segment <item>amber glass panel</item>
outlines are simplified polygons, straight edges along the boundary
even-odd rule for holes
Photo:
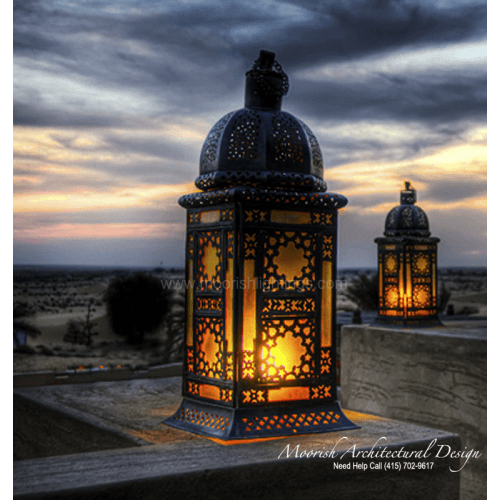
[[[402,314],[402,312],[401,311],[393,310],[387,310],[386,312],[385,310],[385,315],[390,316],[401,316]]]
[[[284,337],[277,337],[267,345],[262,348],[262,359],[264,362],[262,365],[263,378],[268,378],[272,379],[289,377],[290,378],[295,378],[295,372],[297,368],[301,366],[303,357],[307,354],[306,348],[302,343],[301,337],[294,337],[291,332],[287,332]],[[269,328],[271,335],[274,328]]]
[[[322,268],[323,290],[322,288],[321,326],[321,347],[330,347],[332,342],[332,306],[333,290],[326,285],[333,286],[332,279],[332,261],[323,261]]]
[[[272,210],[270,216],[271,223],[272,222],[284,224],[311,224],[311,214],[307,212],[281,211],[279,210]]]
[[[400,294],[403,295],[404,294],[402,290],[398,293],[398,288],[394,285],[387,285],[385,288],[385,294],[384,303],[385,307],[393,309],[397,308],[399,304]]]
[[[229,352],[233,351],[233,282],[233,259],[227,259],[226,283],[225,286],[225,334]]]
[[[433,258],[432,269],[432,285],[433,301],[433,305],[436,305],[437,297],[437,273],[436,266],[435,257]]]
[[[301,277],[303,268],[308,266],[308,262],[304,255],[304,250],[297,248],[293,242],[288,242],[287,246],[280,246],[278,255],[274,259],[274,264],[277,268],[277,275],[284,275],[286,280],[290,282]]]
[[[309,400],[309,387],[284,387],[276,389],[269,389],[268,394],[268,401],[271,402],[287,401],[302,400]]]
[[[383,271],[382,262],[380,258],[378,273],[378,277],[379,285],[378,283],[379,289],[379,305],[383,307]]]
[[[201,260],[203,271],[209,281],[214,280],[217,275],[217,266],[220,264],[217,249],[210,241],[205,247],[202,259]]]
[[[413,307],[412,304],[412,288],[411,275],[412,277],[411,269],[411,265],[409,261],[409,257],[408,256],[408,261],[406,265],[406,293],[405,293],[407,300],[406,306],[409,307]]]
[[[193,261],[189,259],[188,264],[188,280],[187,287],[188,285],[187,294],[187,314],[186,337],[186,343],[189,347],[193,345],[193,306],[194,308],[193,299],[193,291],[192,287],[193,273]]]
[[[218,387],[213,386],[205,384],[200,384],[199,387],[199,395],[202,397],[215,400],[220,400],[220,391]]]
[[[201,222],[204,223],[209,223],[218,222],[220,219],[220,213],[219,209],[214,211],[209,211],[201,212],[200,217]]]
[[[244,260],[244,281],[245,287],[243,290],[243,333],[242,346],[243,350],[249,351],[253,352],[256,333],[255,323],[256,321],[256,280],[254,275],[255,265],[255,260]]]

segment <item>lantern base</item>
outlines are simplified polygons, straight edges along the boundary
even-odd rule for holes
[[[408,328],[420,328],[435,327],[444,326],[441,322],[437,316],[421,318],[413,318],[391,317],[377,316],[372,326],[380,326]]]
[[[184,398],[181,405],[175,414],[162,423],[178,429],[208,437],[224,440],[239,440],[297,435],[348,430],[360,428],[347,418],[341,410],[339,402],[316,404],[302,404],[298,406],[283,405],[261,408],[228,408],[188,398]]]

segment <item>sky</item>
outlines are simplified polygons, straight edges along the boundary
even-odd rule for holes
[[[186,212],[176,201],[182,195],[195,191],[201,148],[212,125],[225,114],[243,107],[244,76],[262,49],[273,51],[290,79],[290,89],[282,108],[308,124],[317,137],[323,154],[328,191],[345,195],[350,202],[339,215],[338,262],[340,267],[376,267],[376,237],[382,236],[386,213],[397,204],[404,181],[410,181],[417,190],[418,205],[428,214],[432,235],[440,238],[438,261],[441,266],[486,266],[486,3],[482,1],[405,0],[293,1],[163,1],[15,0],[13,24],[14,179],[13,264],[49,264],[127,266],[183,266]]]

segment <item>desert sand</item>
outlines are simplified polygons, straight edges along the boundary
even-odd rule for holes
[[[85,368],[99,368],[138,367],[165,363],[167,358],[165,351],[166,336],[164,330],[160,330],[142,347],[130,346],[112,331],[107,320],[103,297],[109,282],[118,274],[131,271],[115,270],[19,270],[14,272],[14,301],[26,301],[36,314],[27,319],[41,330],[41,335],[27,340],[27,348],[15,349],[13,363],[14,373],[45,371],[60,372]],[[451,293],[449,304],[453,305],[455,314],[466,314],[470,317],[487,315],[486,269],[455,270],[444,270],[440,272],[439,281],[444,284]],[[91,318],[98,333],[93,339],[93,346],[75,345],[64,341],[68,320],[85,318],[91,300]],[[338,311],[353,311],[357,307],[345,297],[340,289],[337,298]],[[349,283],[359,271],[339,271],[340,276]],[[164,272],[156,274],[162,279],[172,278],[173,274]],[[175,277],[183,277],[177,272]]]

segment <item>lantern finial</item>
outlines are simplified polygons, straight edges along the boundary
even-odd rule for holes
[[[400,202],[402,204],[407,205],[411,205],[415,204],[416,200],[416,190],[412,187],[410,182],[409,181],[405,181],[405,189],[401,191]]]
[[[280,110],[282,97],[287,94],[289,87],[288,77],[284,72],[281,66],[275,59],[275,53],[261,49],[259,57],[254,63],[251,70],[246,73],[245,108],[265,108],[276,110]]]

